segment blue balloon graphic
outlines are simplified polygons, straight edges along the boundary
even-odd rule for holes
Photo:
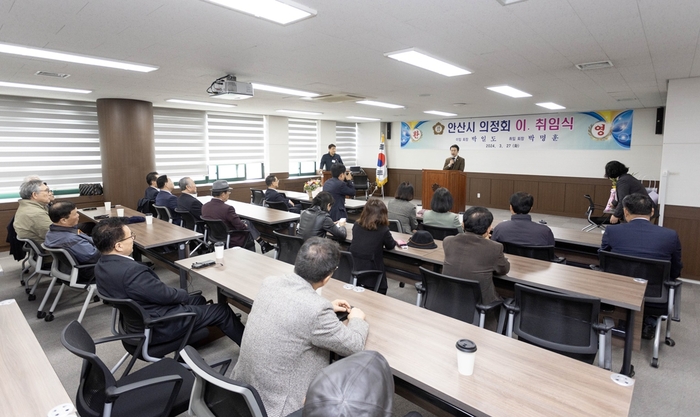
[[[618,144],[624,148],[629,149],[631,145],[631,137],[633,117],[633,110],[628,110],[621,113],[615,117],[612,123],[612,135],[617,144]]]

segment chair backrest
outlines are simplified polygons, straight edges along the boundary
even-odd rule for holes
[[[583,197],[589,202],[589,206],[587,210],[587,214],[588,214],[592,213],[595,209],[596,206],[592,199],[593,198],[589,195],[587,194]]]
[[[205,222],[208,229],[208,240],[212,242],[219,242],[228,243],[229,235],[229,231],[223,220],[202,217],[202,220]]]
[[[65,249],[61,248],[50,248],[42,244],[42,248],[51,254],[53,260],[51,268],[51,275],[61,280],[69,282],[76,285],[79,271],[77,267],[78,264],[72,254]]]
[[[404,233],[403,228],[399,220],[397,220],[389,219],[389,229],[392,231],[398,232],[400,233]]]
[[[432,311],[475,325],[479,326],[479,314],[476,308],[476,304],[481,302],[481,291],[478,281],[454,277],[445,275],[431,271],[423,267],[419,267],[422,277],[423,288],[425,292],[423,296],[425,308]]]
[[[340,251],[340,258],[338,267],[332,276],[334,278],[347,283],[353,283],[352,273],[354,270],[354,261],[352,255],[349,251]]]
[[[286,203],[284,202],[272,201],[264,200],[264,204],[263,205],[270,208],[282,211],[289,211],[289,209]]]
[[[501,242],[503,245],[505,253],[515,255],[546,261],[553,261],[556,257],[554,253],[554,246],[529,246],[521,245],[505,242]]]
[[[519,284],[515,284],[515,303],[519,309],[515,316],[513,327],[513,333],[517,334],[519,339],[527,342],[585,362],[592,363],[598,350],[598,334],[592,325],[597,324],[600,310],[600,299],[589,297],[568,295],[526,286]]]
[[[186,346],[181,352],[181,356],[187,365],[191,368],[195,375],[195,381],[192,392],[189,411],[190,415],[197,417],[268,417],[260,396],[254,387],[242,382],[236,381],[221,375],[212,369],[192,346]]]
[[[424,222],[421,227],[432,235],[434,240],[443,240],[445,237],[457,235],[460,231],[456,228],[449,228],[434,226],[426,225]]]
[[[172,223],[172,217],[170,212],[168,208],[164,206],[160,206],[154,205],[152,206],[156,209],[157,215],[157,216],[160,220],[167,221]]]
[[[31,239],[26,238],[26,239],[17,238],[19,241],[24,242],[25,247],[29,254],[28,260],[29,264],[37,270],[41,270],[43,263],[44,259],[49,256],[47,252],[39,245]]]
[[[603,271],[631,277],[645,279],[648,281],[645,293],[645,303],[668,303],[668,289],[664,282],[670,279],[671,262],[667,260],[659,260],[620,254],[601,250],[599,253],[600,266]]]
[[[312,201],[300,200],[300,203],[303,211],[304,210],[311,208],[313,205]]]
[[[183,222],[182,226],[190,230],[196,231],[196,220],[193,214],[187,210],[177,209],[175,209],[175,212],[179,214]]]
[[[118,328],[112,329],[114,334],[143,334],[145,329],[144,320],[150,316],[138,303],[130,299],[119,299],[107,297],[100,293],[98,286],[97,291],[98,295],[103,302],[119,311],[119,317]],[[129,342],[129,344],[138,344],[139,340],[136,339]]]
[[[251,194],[251,204],[259,205],[262,206],[263,204],[264,199],[265,199],[263,190],[259,189],[250,188]]]
[[[353,182],[356,190],[365,190],[369,188],[368,176],[365,174],[353,174]]]
[[[284,234],[274,231],[273,232],[277,240],[279,251],[277,258],[279,260],[293,265],[295,263],[297,255],[304,241],[302,237]]]

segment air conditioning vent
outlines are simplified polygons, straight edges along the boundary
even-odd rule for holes
[[[355,101],[364,100],[365,97],[358,96],[350,94],[330,94],[326,95],[323,95],[311,98],[315,101],[320,101],[328,103],[338,103]]]
[[[71,75],[67,74],[58,73],[42,71],[39,71],[35,73],[35,75],[51,77],[62,78],[67,78]]]
[[[582,71],[591,70],[609,68],[613,67],[613,65],[611,61],[600,61],[599,62],[595,62],[576,64],[575,67]]]

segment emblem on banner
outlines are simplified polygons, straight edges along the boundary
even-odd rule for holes
[[[433,133],[436,135],[442,135],[444,131],[445,127],[444,125],[439,122],[433,126]]]

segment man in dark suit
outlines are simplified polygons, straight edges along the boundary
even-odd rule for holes
[[[346,167],[342,164],[334,164],[331,168],[332,177],[323,184],[323,190],[329,193],[333,196],[334,202],[329,212],[331,219],[335,222],[342,218],[347,218],[347,213],[345,207],[345,196],[355,196],[356,192],[354,185],[352,181],[352,176],[350,172],[346,172]]]
[[[177,200],[177,208],[180,210],[186,210],[192,214],[197,221],[201,220],[201,212],[203,204],[197,199],[197,188],[195,182],[189,177],[184,177],[179,182],[179,186],[181,190],[181,194]]]
[[[148,200],[155,201],[156,197],[159,192],[157,185],[157,180],[158,176],[159,176],[157,172],[151,172],[147,174],[146,181],[149,186],[145,191],[144,198]]]
[[[498,242],[502,242],[526,246],[554,246],[555,240],[552,231],[548,226],[534,222],[529,214],[534,202],[533,196],[524,192],[518,192],[511,195],[510,202],[511,220],[502,222],[495,226],[491,239]]]
[[[459,147],[456,143],[450,147],[451,157],[447,158],[444,163],[443,170],[449,170],[464,171],[465,165],[465,161],[463,157],[458,156],[459,151]]]
[[[155,205],[167,207],[169,209],[172,219],[172,223],[180,226],[180,215],[174,211],[178,205],[177,197],[172,194],[174,187],[173,180],[166,175],[163,175],[157,178],[157,184],[159,191],[155,199]]]
[[[329,153],[323,155],[320,162],[319,167],[319,174],[324,170],[331,170],[332,164],[343,164],[342,158],[336,152],[336,147],[333,143],[328,146]]]
[[[118,218],[109,218],[98,223],[93,230],[93,241],[102,255],[94,268],[98,291],[107,297],[121,299],[132,299],[147,311],[151,318],[156,318],[186,312],[196,312],[194,331],[210,326],[216,326],[233,341],[240,346],[244,327],[227,304],[206,305],[206,300],[200,295],[189,295],[186,290],[173,288],[164,284],[153,271],[143,264],[135,261],[129,257],[133,250],[133,243],[136,237],[126,225]],[[186,333],[189,317],[181,320],[167,321],[153,329],[152,340],[155,344],[180,339]]]
[[[279,181],[277,177],[273,175],[269,175],[265,181],[268,188],[265,193],[265,200],[273,202],[280,202],[285,203],[289,211],[295,213],[301,213],[301,205],[295,205],[293,201],[288,199],[282,194],[277,191],[277,189],[279,186]]]

